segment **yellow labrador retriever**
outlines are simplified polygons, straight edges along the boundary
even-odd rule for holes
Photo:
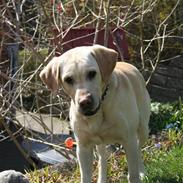
[[[118,55],[114,50],[97,45],[93,46],[85,46],[72,49],[68,51],[59,57],[53,58],[43,70],[40,74],[42,80],[52,92],[55,92],[62,86],[71,99],[70,114],[70,120],[71,126],[74,132],[77,144],[77,155],[80,167],[81,179],[81,183],[91,183],[92,171],[93,147],[96,145],[99,156],[99,172],[98,183],[105,183],[107,179],[106,173],[107,169],[106,160],[106,144],[112,144],[117,143],[122,144],[126,152],[128,165],[128,179],[129,183],[140,183],[140,175],[144,172],[140,149],[148,137],[148,124],[150,113],[150,100],[143,77],[135,67],[129,64],[122,62],[116,63]]]

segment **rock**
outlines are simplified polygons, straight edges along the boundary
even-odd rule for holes
[[[7,171],[0,172],[0,183],[29,183],[29,180],[21,173],[14,170],[5,170]]]

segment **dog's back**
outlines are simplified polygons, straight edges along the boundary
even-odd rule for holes
[[[146,88],[146,85],[143,77],[136,67],[135,67],[130,64],[123,62],[118,62],[116,65],[114,72],[118,77],[118,82],[123,84],[124,85],[125,80],[126,82],[125,86],[128,88],[130,87],[131,92],[133,92],[135,100],[136,100],[136,104],[138,108],[139,116],[139,124],[138,132],[141,143],[142,146],[143,144],[148,137],[148,132],[149,132],[148,128],[148,124],[150,115],[150,98]],[[130,93],[131,97],[133,96]],[[123,90],[123,86],[121,89]]]

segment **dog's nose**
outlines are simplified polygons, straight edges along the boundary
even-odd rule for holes
[[[80,98],[79,102],[79,106],[83,109],[88,109],[92,108],[93,101],[92,96],[91,94],[86,94],[88,95],[81,97],[83,98]]]

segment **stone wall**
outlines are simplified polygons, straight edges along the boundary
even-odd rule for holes
[[[148,88],[151,98],[156,101],[163,102],[172,102],[177,100],[180,98],[182,98],[183,100],[183,56],[182,56],[166,62],[159,64],[159,67],[158,65],[157,69],[153,75],[149,85],[148,84]]]

